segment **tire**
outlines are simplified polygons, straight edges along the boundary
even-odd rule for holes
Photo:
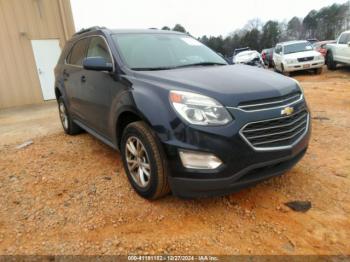
[[[150,128],[143,121],[138,121],[130,124],[124,129],[121,141],[121,151],[123,163],[129,181],[137,193],[142,197],[148,199],[157,199],[164,196],[170,192],[170,188],[168,183],[167,174],[168,173],[167,162],[163,149],[159,141]]]
[[[288,71],[287,73],[284,69],[284,65],[282,64],[281,64],[281,73],[286,76],[289,76],[290,75]]]
[[[335,70],[337,65],[335,61],[334,60],[332,52],[328,51],[330,52],[327,52],[327,59],[326,57],[327,64],[327,68],[330,70]]]
[[[315,74],[318,75],[322,74],[323,68],[319,68],[315,69]]]
[[[279,72],[279,71],[275,63],[273,61],[273,66],[274,72]]]
[[[67,108],[65,103],[62,97],[59,97],[58,100],[58,107],[60,120],[65,133],[70,135],[74,135],[78,134],[82,132],[82,130],[78,125],[74,123]]]

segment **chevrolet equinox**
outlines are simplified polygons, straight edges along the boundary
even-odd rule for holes
[[[138,194],[145,198],[156,199],[170,192],[179,197],[190,198],[226,194],[282,174],[293,167],[305,155],[310,135],[310,115],[302,90],[297,81],[272,71],[244,65],[230,65],[219,55],[189,35],[176,32],[151,29],[147,30],[110,30],[99,26],[77,32],[66,44],[55,69],[55,93],[57,98],[60,118],[64,131],[71,136],[85,130],[111,147],[120,151],[124,167],[129,181]]]

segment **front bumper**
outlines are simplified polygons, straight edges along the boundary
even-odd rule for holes
[[[323,67],[324,63],[324,60],[320,60],[316,61],[311,61],[303,62],[292,64],[286,64],[285,67],[285,71],[287,72],[291,72],[305,70],[315,69]]]
[[[175,177],[169,177],[169,181],[173,194],[180,197],[187,198],[203,197],[224,195],[230,193],[235,192],[247,187],[252,186],[262,181],[276,176],[280,176],[293,167],[304,155],[307,149],[307,146],[300,152],[287,158],[276,159],[271,161],[252,165],[231,176],[226,178],[210,179],[199,179]]]
[[[169,171],[169,183],[174,195],[185,198],[202,197],[227,194],[255,184],[271,177],[281,175],[293,167],[303,156],[307,150],[310,134],[311,127],[310,122],[307,130],[300,138],[297,143],[288,148],[277,150],[256,150],[249,145],[239,134],[240,129],[248,123],[261,120],[271,119],[281,115],[281,108],[248,112],[235,108],[228,109],[235,118],[235,121],[224,127],[197,127],[195,128],[181,124],[177,125],[174,139],[163,142],[164,148],[168,159]],[[188,169],[183,166],[178,153],[179,149],[211,153],[220,158],[224,162],[221,166],[214,170],[204,170]],[[306,106],[304,100],[302,100],[293,105],[296,110]]]

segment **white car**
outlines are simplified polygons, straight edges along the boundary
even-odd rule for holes
[[[339,64],[350,65],[350,31],[344,31],[338,38],[336,43],[332,44],[328,44],[326,45],[327,51],[327,63],[328,69],[332,70],[336,69],[337,64]]]
[[[264,64],[261,56],[260,53],[254,50],[246,50],[248,51],[243,51],[239,53],[233,57],[233,63],[236,64],[244,64],[257,66],[262,67],[264,67]]]
[[[311,43],[305,40],[300,41],[291,41],[277,44],[274,51],[273,58],[275,70],[279,71],[285,74],[289,74],[290,72],[304,70],[308,70],[313,69],[317,74],[321,74],[323,65],[325,64],[325,60],[323,56],[319,51],[315,51]]]

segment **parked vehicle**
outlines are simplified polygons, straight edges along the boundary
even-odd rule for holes
[[[243,47],[245,48],[238,48],[234,49],[233,56],[233,57],[240,53],[240,52],[252,50],[248,47]]]
[[[332,70],[336,69],[338,63],[339,64],[350,65],[350,31],[344,31],[338,38],[336,42],[336,43],[326,45],[327,51],[326,60],[328,69]]]
[[[323,41],[314,43],[313,45],[315,50],[319,52],[325,57],[326,57],[327,51],[326,45],[328,44],[335,43],[337,42],[334,40],[326,40],[328,41]]]
[[[257,51],[251,50],[249,51],[243,51],[234,56],[233,60],[233,64],[243,64],[260,67],[265,68],[264,63],[261,56]]]
[[[311,38],[313,39],[307,39],[308,42],[312,44],[317,43],[315,42],[319,42],[319,40],[315,38]]]
[[[229,65],[216,53],[192,37],[178,32],[157,30],[111,30],[100,28],[93,28],[76,34],[65,46],[55,69],[55,89],[60,117],[64,131],[72,136],[83,129],[113,148],[120,150],[127,177],[137,193],[146,198],[153,199],[163,196],[171,190],[174,195],[184,197],[199,197],[225,194],[281,174],[292,168],[303,156],[307,150],[310,133],[310,115],[302,90],[297,81],[273,72],[242,65]]]
[[[321,53],[315,51],[309,41],[302,40],[300,41],[291,41],[277,44],[273,55],[273,59],[275,66],[275,70],[276,70],[285,74],[289,74],[290,72],[304,70],[314,70],[318,74],[322,74],[322,68],[325,62],[324,58]]]
[[[265,65],[269,67],[273,67],[273,56],[274,48],[269,48],[267,49],[263,49],[261,53],[261,55]]]

